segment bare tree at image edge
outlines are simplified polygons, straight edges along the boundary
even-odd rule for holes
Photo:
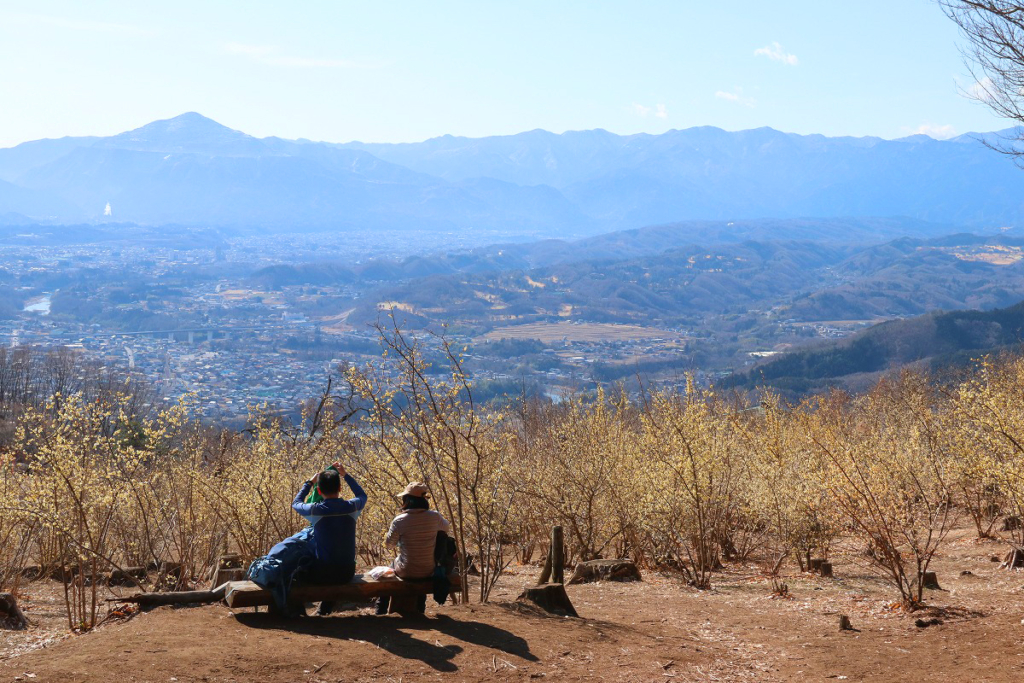
[[[963,91],[966,96],[986,105],[998,116],[1024,125],[1024,3],[1001,0],[936,0],[946,15],[956,23],[967,44],[960,46],[965,65],[975,83]],[[994,150],[1010,156],[1019,167],[1024,168],[1024,129],[1018,125],[1012,133],[997,139],[980,139],[984,144]]]

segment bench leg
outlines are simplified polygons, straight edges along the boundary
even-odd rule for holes
[[[388,613],[397,613],[404,616],[417,615],[423,614],[425,611],[426,595],[421,596],[396,596],[391,598],[390,601]]]

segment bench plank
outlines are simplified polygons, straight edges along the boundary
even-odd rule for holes
[[[306,584],[294,586],[289,593],[289,598],[295,602],[340,601],[367,601],[376,597],[413,596],[433,593],[432,579],[412,580],[392,580],[376,581],[357,574],[351,582],[345,584],[325,585]],[[224,599],[229,607],[236,608],[270,605],[273,601],[272,594],[250,581],[236,581],[227,583]],[[460,577],[453,574],[450,578],[453,593],[461,587]]]

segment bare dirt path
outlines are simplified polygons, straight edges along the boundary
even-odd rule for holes
[[[715,577],[715,590],[698,593],[671,577],[647,574],[643,583],[574,586],[567,589],[583,620],[558,618],[510,606],[516,594],[535,577],[536,568],[522,566],[503,579],[492,604],[431,608],[424,620],[372,616],[366,610],[288,621],[220,606],[185,609],[161,608],[121,623],[106,624],[90,635],[65,638],[24,654],[58,632],[53,611],[29,601],[30,612],[41,625],[21,636],[0,632],[0,680],[43,681],[404,681],[426,680],[803,681],[1017,681],[1024,673],[1024,573],[1003,571],[990,558],[1004,551],[996,542],[974,542],[966,532],[949,543],[934,565],[944,590],[928,592],[931,608],[908,616],[890,608],[891,591],[850,556],[836,559],[836,580],[795,573],[788,579],[791,598],[774,598],[754,567],[735,563]],[[848,614],[857,632],[839,632],[838,614]],[[943,623],[921,628],[914,624],[917,618],[937,618]]]

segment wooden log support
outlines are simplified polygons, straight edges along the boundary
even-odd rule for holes
[[[551,534],[551,540],[544,566],[537,585],[543,585],[549,583],[564,583],[564,539],[563,528],[560,526],[553,526]]]
[[[831,562],[826,561],[822,561],[819,567],[818,573],[823,577],[829,578],[833,577],[833,567]]]
[[[923,588],[931,590],[942,590],[938,582],[936,573],[932,571],[927,571],[923,573],[922,582]]]
[[[419,614],[417,607],[417,596],[413,595],[405,595],[401,596],[394,596],[389,600],[388,614],[398,614],[402,616],[414,616]]]
[[[563,528],[559,526],[552,527],[551,542],[552,574],[552,583],[564,584],[564,555],[565,551],[564,544]]]
[[[375,581],[356,574],[351,582],[345,584],[327,585],[306,584],[293,587],[289,593],[290,599],[298,603],[324,601],[354,602],[367,601],[376,597],[392,597],[415,596],[433,593],[433,579],[413,580],[393,580]],[[229,607],[236,608],[269,605],[274,602],[270,592],[249,581],[228,582],[224,599]],[[453,591],[461,588],[461,580],[457,574],[449,577]]]
[[[142,593],[121,598],[110,598],[106,602],[128,602],[138,604],[142,607],[152,607],[168,605],[195,604],[207,604],[223,601],[229,584],[225,583],[211,590]]]
[[[543,585],[549,582],[552,570],[552,562],[550,546],[546,555],[545,560],[540,577],[538,579],[537,585]]]

